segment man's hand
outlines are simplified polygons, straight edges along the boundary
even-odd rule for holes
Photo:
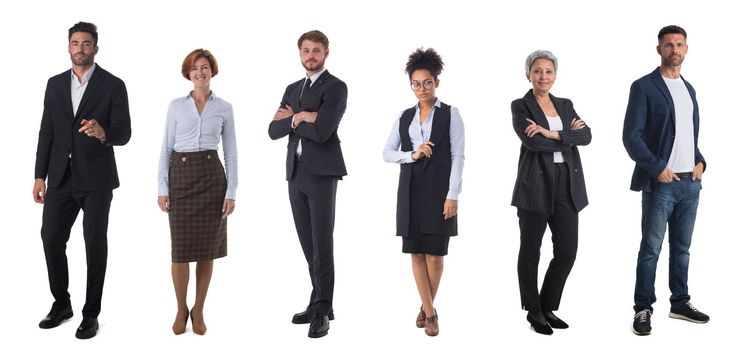
[[[287,105],[283,107],[278,108],[273,118],[273,121],[276,121],[284,119],[294,115],[294,111],[291,106]]]
[[[37,203],[44,203],[46,195],[46,187],[45,180],[40,178],[36,178],[34,184],[33,189],[33,193],[34,201]]]
[[[106,138],[106,134],[102,126],[94,119],[88,120],[84,118],[81,122],[82,127],[77,131],[85,133],[88,137],[94,137],[103,142]]]

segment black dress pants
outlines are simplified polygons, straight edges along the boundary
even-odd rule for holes
[[[578,242],[578,213],[573,204],[570,192],[570,184],[567,166],[563,163],[556,163],[554,167],[555,171],[554,182],[554,202],[553,213],[548,214],[518,209],[520,233],[520,247],[518,259],[518,274],[522,308],[533,312],[540,311],[553,311],[558,309],[565,283],[575,261]],[[552,233],[553,257],[548,267],[540,292],[537,287],[539,259],[542,240],[548,224]]]
[[[86,300],[82,313],[84,317],[98,317],[101,309],[101,302],[107,262],[107,240],[108,218],[112,195],[112,191],[80,191],[72,186],[70,166],[69,166],[59,187],[47,189],[43,212],[41,234],[46,260],[50,289],[55,300],[54,307],[59,310],[71,304],[68,289],[69,279],[66,246],[70,236],[70,232],[79,212],[83,210],[83,231],[85,244],[87,267],[87,277]]]
[[[312,286],[312,290],[308,307],[317,313],[326,314],[331,310],[334,285],[333,235],[335,216],[335,205],[338,177],[316,175],[307,170],[302,161],[297,161],[293,175],[288,184],[291,207],[299,240],[307,262]]]

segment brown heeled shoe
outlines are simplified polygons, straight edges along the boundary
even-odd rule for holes
[[[416,320],[416,327],[419,328],[423,328],[425,327],[426,319],[426,315],[421,305],[420,307],[420,311]]]
[[[207,328],[204,322],[202,312],[199,320],[196,320],[195,316],[193,315],[193,311],[191,308],[190,312],[190,316],[192,323],[192,327],[193,333],[200,335],[204,335],[206,333],[207,329]]]
[[[177,335],[185,333],[186,329],[186,325],[188,320],[189,314],[189,312],[185,314],[184,319],[180,319],[180,313],[179,310],[175,318],[172,329],[174,334]]]
[[[435,315],[430,317],[426,317],[425,332],[428,336],[437,336],[439,332],[438,320],[438,316],[436,310],[435,311]]]

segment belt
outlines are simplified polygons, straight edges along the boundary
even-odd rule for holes
[[[295,160],[298,162],[302,162],[302,155],[300,154],[296,154],[295,152]]]
[[[692,172],[682,172],[678,173],[675,173],[675,174],[678,178],[683,179],[692,178],[693,174]]]

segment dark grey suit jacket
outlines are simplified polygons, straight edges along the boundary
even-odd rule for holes
[[[524,131],[529,124],[527,118],[548,129],[549,124],[541,108],[533,95],[534,91],[530,90],[523,98],[513,101],[511,105],[514,129],[522,143],[519,159],[517,177],[513,193],[512,204],[518,208],[536,212],[552,214],[554,204],[553,152],[561,152],[568,167],[572,200],[577,210],[582,210],[588,203],[583,171],[580,156],[576,146],[589,144],[591,140],[591,132],[588,126],[578,130],[571,130],[571,120],[578,117],[573,107],[573,103],[568,99],[554,97],[550,94],[551,99],[561,119],[564,128],[559,132],[561,140],[550,140],[539,134],[529,138]]]
[[[126,88],[124,82],[97,65],[89,81],[76,113],[73,114],[71,96],[71,70],[66,71],[49,79],[45,93],[43,114],[39,133],[35,169],[35,178],[47,179],[47,185],[53,188],[58,187],[65,173],[69,159],[71,163],[72,185],[77,189],[84,191],[99,191],[112,190],[120,185],[112,146],[126,144],[131,136],[131,125]],[[105,129],[107,139],[104,143],[79,131],[82,119],[95,119]]]
[[[305,168],[316,175],[341,177],[347,174],[338,136],[337,129],[345,111],[347,98],[347,87],[345,83],[332,75],[326,69],[312,85],[309,92],[305,93],[304,100],[298,101],[305,79],[291,84],[287,87],[280,104],[281,107],[288,105],[296,112],[305,111],[318,112],[317,120],[313,123],[302,122],[293,130],[291,126],[292,116],[279,120],[270,122],[268,133],[271,139],[275,140],[285,136],[289,135],[286,163],[286,179],[290,181],[294,168],[294,159],[298,143],[302,143],[302,156]]]

